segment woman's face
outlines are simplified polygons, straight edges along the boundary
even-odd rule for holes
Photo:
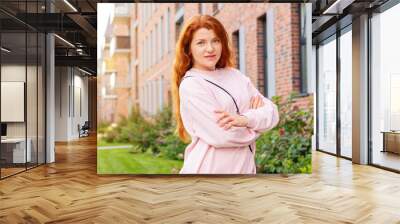
[[[222,47],[221,40],[217,37],[215,33],[212,29],[201,28],[194,32],[192,41],[190,45],[190,50],[193,60],[193,67],[198,69],[207,70],[215,70],[215,67],[221,56]]]

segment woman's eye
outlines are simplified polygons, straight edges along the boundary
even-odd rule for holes
[[[216,39],[212,42],[217,43],[221,41],[218,39]]]
[[[205,44],[203,43],[205,42],[199,42],[196,44],[201,45]]]

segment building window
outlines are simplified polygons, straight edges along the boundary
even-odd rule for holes
[[[212,9],[213,15],[215,15],[221,11],[224,5],[224,3],[213,3],[212,5]]]
[[[132,61],[129,59],[128,65],[127,78],[127,84],[130,85],[131,85],[132,81],[132,76],[131,65]]]
[[[154,33],[155,33],[153,29],[151,32],[150,39],[151,37],[150,42],[150,54],[151,52],[150,61],[150,66],[151,68],[154,64],[155,54],[154,55],[155,51],[154,53],[155,47],[155,42]]]
[[[175,39],[176,43],[178,41],[180,32],[183,26],[183,17],[181,17],[181,18],[177,20],[176,24],[175,28],[176,26],[176,31],[175,36],[176,34],[176,41]]]
[[[160,55],[161,59],[164,55],[164,47],[165,43],[164,28],[165,27],[164,24],[164,18],[165,17],[161,16],[160,25],[160,35],[161,33],[160,42],[161,46],[160,49],[161,47],[160,51],[161,51]]]
[[[139,46],[138,42],[139,44],[138,35],[138,27],[136,27],[134,31],[135,32],[134,36],[135,34],[135,59],[139,58],[138,57],[139,51]]]
[[[267,37],[266,20],[266,16],[264,13],[264,15],[258,18],[257,21],[257,61],[258,67],[257,65],[258,71],[258,88],[263,95],[267,97],[270,97],[267,90],[268,90],[268,68],[267,61],[268,63],[267,44]]]
[[[144,67],[143,71],[146,71],[147,67],[147,53],[148,55],[147,46],[147,37],[145,37],[144,40],[144,49],[143,54],[144,58],[143,56],[144,62]]]
[[[235,63],[237,68],[244,74],[245,74],[245,46],[244,31],[243,27],[240,27],[240,29],[232,33],[232,40],[233,48],[235,56]]]
[[[238,53],[239,51],[239,70],[244,74],[246,74],[246,63],[245,56],[246,48],[245,43],[246,45],[245,38],[245,30],[243,26],[239,28],[239,48]]]
[[[162,57],[162,40],[163,42],[162,37],[162,19],[161,21],[158,25],[158,34],[157,38],[158,54],[158,60],[160,61]]]
[[[239,49],[239,32],[238,30],[232,33],[232,42],[234,54],[235,62],[235,67],[239,69],[239,52],[240,54]]]
[[[167,52],[170,52],[171,48],[170,33],[170,16],[171,18],[170,14],[170,10],[168,7],[167,11],[166,24],[166,35],[167,33],[165,40],[166,38],[166,48],[168,49]]]
[[[300,93],[310,93],[314,91],[313,77],[310,77],[311,73],[311,64],[312,64],[311,60],[312,50],[312,40],[311,34],[312,30],[312,26],[311,22],[312,18],[312,4],[301,4],[299,9],[300,9],[299,17],[300,25]]]
[[[159,50],[160,52],[159,37],[159,26],[160,25],[156,24],[155,29],[155,44],[154,46],[156,55],[155,53],[155,59],[157,62],[158,63],[160,53]]]
[[[134,83],[135,89],[135,101],[137,101],[138,100],[139,92],[138,93],[139,89],[139,76],[138,67],[136,64],[135,69],[135,85]]]
[[[302,4],[300,7],[300,11],[299,15],[300,19],[300,92],[302,93],[306,93],[307,91],[307,61],[308,61],[306,49],[307,40],[306,35],[306,26],[307,22],[305,16],[306,16],[305,5],[306,4]]]
[[[274,13],[273,9],[269,9],[266,14],[263,15],[257,19],[257,52],[258,74],[258,88],[265,96],[270,98],[276,95],[275,78],[275,51],[274,28]]]
[[[140,55],[140,69],[142,73],[144,69],[144,62],[145,60],[143,52],[144,52],[144,43],[142,40]]]
[[[218,3],[213,3],[212,5],[212,9],[213,15],[217,14],[218,12]]]
[[[148,35],[145,39],[145,51],[144,49],[145,58],[144,56],[145,62],[144,71],[146,71],[148,67],[148,54],[149,56],[148,47]]]
[[[184,3],[175,3],[176,11],[177,11],[184,7]]]
[[[202,7],[203,3],[198,3],[198,10],[200,15],[204,14],[203,13],[203,8]]]
[[[160,92],[159,93],[159,106],[161,112],[163,110],[164,98],[164,83],[163,76],[161,76],[159,80],[159,88]]]

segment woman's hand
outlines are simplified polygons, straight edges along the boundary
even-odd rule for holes
[[[224,128],[226,130],[230,129],[232,126],[239,127],[246,127],[248,123],[248,119],[246,116],[234,114],[229,114],[229,113],[222,110],[216,110],[215,112],[217,115],[217,122],[219,126]]]
[[[263,100],[262,96],[258,95],[256,96],[251,97],[250,102],[250,109],[256,109],[265,105],[264,101]]]

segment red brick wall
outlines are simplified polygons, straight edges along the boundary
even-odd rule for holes
[[[263,50],[260,46],[263,41],[258,18],[264,15],[269,9],[273,9],[274,13],[275,65],[275,86],[277,95],[285,96],[294,91],[298,92],[300,89],[300,54],[299,37],[300,33],[299,6],[296,2],[292,4],[288,3],[271,4],[265,3],[234,3],[236,4],[225,3],[222,9],[213,14],[213,3],[201,3],[205,5],[203,14],[208,14],[214,16],[221,21],[230,35],[242,26],[245,28],[245,62],[246,68],[245,75],[249,76],[253,83],[259,88],[260,92],[264,92],[263,79],[264,67],[261,55]],[[123,103],[129,94],[135,96],[138,87],[140,89],[145,85],[146,81],[157,79],[162,75],[164,78],[164,104],[170,104],[170,80],[176,40],[175,19],[175,3],[164,3],[159,5],[145,25],[139,21],[138,31],[131,29],[131,38],[135,38],[136,33],[138,41],[132,40],[132,50],[136,50],[140,54],[144,38],[155,28],[155,24],[160,22],[160,17],[164,16],[168,7],[170,10],[169,36],[170,44],[172,49],[151,67],[145,70],[139,68],[139,74],[136,76],[134,63],[137,59],[140,65],[144,59],[132,52],[131,62],[132,66],[131,71],[138,80],[134,79],[129,93],[120,92],[117,108],[118,111],[124,111],[122,108],[125,103]],[[184,3],[184,22],[188,21],[190,17],[199,13],[201,4],[197,3]],[[312,97],[297,98],[298,105],[305,106]],[[132,18],[137,17],[140,21],[143,10],[139,8],[135,16],[136,9],[134,5]]]

